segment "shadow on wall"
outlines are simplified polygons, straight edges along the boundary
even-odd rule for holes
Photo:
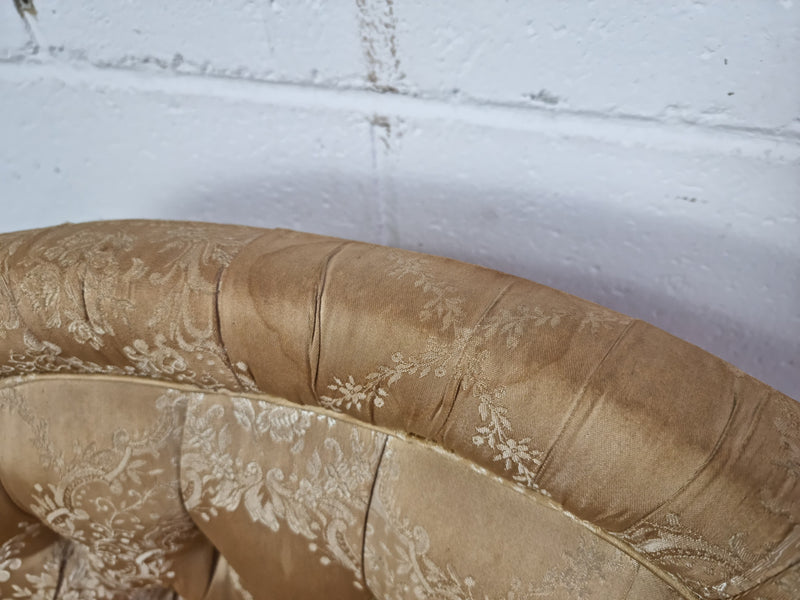
[[[800,258],[756,240],[709,229],[691,215],[624,214],[590,199],[568,198],[533,190],[523,196],[518,191],[477,189],[438,182],[426,185],[418,180],[405,189],[392,191],[393,216],[384,219],[373,188],[358,183],[341,185],[343,196],[335,190],[313,193],[307,184],[299,188],[296,183],[314,181],[313,173],[284,181],[253,178],[199,187],[202,191],[164,206],[158,218],[212,221],[267,227],[282,227],[400,247],[471,262],[543,283],[654,324],[720,357],[796,399],[800,399],[800,319],[795,302],[800,292]],[[352,198],[352,189],[364,189],[362,198]]]

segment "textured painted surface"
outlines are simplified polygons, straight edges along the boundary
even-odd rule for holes
[[[580,9],[572,3],[511,1],[485,11],[486,4],[478,1],[448,0],[446,6],[431,10],[428,2],[398,2],[399,40],[410,87],[456,93],[503,102],[527,101],[533,105],[572,110],[633,115],[670,120],[685,120],[752,127],[797,127],[800,81],[797,57],[800,52],[800,25],[793,2],[749,2],[736,3],[695,1],[641,2],[614,0],[581,3]],[[781,72],[780,82],[771,78]]]
[[[517,1],[494,5],[448,1],[437,5],[411,0],[176,2],[150,6],[121,1],[37,2],[38,18],[20,19],[11,0],[0,1],[0,202],[5,230],[92,219],[125,217],[182,218],[289,227],[411,248],[476,262],[544,282],[652,322],[711,351],[796,398],[800,398],[800,9],[799,3],[650,2],[532,3]]]

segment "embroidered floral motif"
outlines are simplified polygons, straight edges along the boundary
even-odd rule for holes
[[[183,383],[190,383],[206,389],[219,389],[224,387],[224,383],[220,382],[215,376],[208,372],[199,373],[189,368],[184,354],[170,346],[162,333],[157,333],[154,338],[154,343],[151,348],[143,339],[134,340],[132,344],[123,348],[123,352],[132,364],[121,369],[127,374],[150,378],[154,378]]]
[[[20,568],[22,562],[19,557],[22,553],[28,542],[38,536],[45,529],[40,523],[32,522],[24,522],[19,524],[21,531],[16,535],[5,541],[0,547],[0,583],[7,582],[11,576],[11,572]]]
[[[473,328],[466,326],[463,308],[464,300],[457,287],[440,281],[430,274],[424,258],[393,253],[395,267],[387,274],[398,279],[408,276],[415,278],[414,285],[430,298],[423,302],[419,315],[421,321],[438,319],[440,331],[452,331],[452,340],[446,343],[434,336],[429,337],[425,351],[409,356],[399,351],[392,354],[390,364],[380,365],[360,383],[351,375],[345,378],[335,377],[328,387],[334,394],[321,396],[320,404],[328,409],[360,411],[367,403],[381,409],[390,397],[390,388],[404,376],[413,375],[422,378],[429,376],[442,377],[455,372],[461,374],[461,389],[477,401],[480,424],[476,425],[473,444],[493,450],[492,460],[502,462],[506,471],[512,471],[514,480],[533,489],[538,489],[533,480],[542,461],[543,452],[531,447],[532,438],[516,438],[505,406],[500,401],[506,392],[503,388],[490,389],[483,371],[489,352],[481,346],[498,336],[503,336],[508,349],[516,348],[527,326],[556,328],[567,315],[561,312],[545,313],[541,308],[519,305],[513,309],[501,309]]]
[[[480,418],[486,425],[476,427],[477,434],[472,439],[474,446],[486,446],[496,452],[492,459],[496,462],[502,460],[506,471],[514,471],[513,479],[518,482],[532,489],[539,489],[534,480],[536,469],[541,466],[544,454],[540,451],[530,448],[531,438],[524,438],[517,440],[510,436],[511,424],[506,415],[508,409],[498,402],[503,397],[505,390],[501,388],[496,390],[492,393],[484,390],[482,385],[478,384],[476,394],[480,399],[479,410]]]
[[[797,495],[790,493],[800,481],[800,416],[785,405],[774,420],[775,427],[780,437],[780,455],[771,462],[781,469],[785,475],[782,490],[774,490],[762,489],[759,494],[762,505],[771,513],[785,518],[789,523],[797,525],[797,511],[800,501]]]
[[[232,512],[242,507],[253,522],[261,524],[276,532],[283,526],[309,540],[309,549],[318,555],[323,566],[334,562],[353,572],[355,586],[361,590],[361,536],[359,532],[367,506],[372,483],[385,436],[351,426],[347,441],[329,434],[311,449],[307,448],[307,434],[312,427],[333,431],[341,427],[336,421],[304,410],[235,397],[228,402],[215,403],[203,411],[198,403],[190,404],[186,420],[182,464],[184,502],[187,508],[202,519],[209,520],[221,511]],[[279,447],[273,451],[283,453],[286,446],[291,454],[297,455],[305,449],[306,459],[298,459],[294,471],[270,468],[267,438]],[[265,449],[263,461],[247,460],[236,449],[234,441],[251,440]],[[238,428],[233,432],[225,419],[229,409]]]
[[[663,522],[644,521],[625,533],[619,536],[644,555],[662,565],[668,565],[684,583],[704,598],[716,600],[731,598],[735,593],[731,581],[736,575],[746,572],[749,566],[759,561],[759,556],[748,550],[741,533],[730,537],[726,547],[711,543],[700,534],[683,525],[677,515],[668,513]],[[717,584],[707,585],[701,584],[701,578],[716,580]]]
[[[141,587],[124,591],[109,589],[101,574],[91,553],[86,548],[79,544],[71,543],[66,548],[64,565],[59,576],[60,581],[58,600],[94,600],[110,598],[117,600],[123,598],[133,600],[172,600],[176,597],[172,589],[156,584],[146,584]],[[42,589],[47,589],[51,586],[53,571],[59,573],[57,569],[48,569],[44,573]]]
[[[0,375],[42,372],[99,373],[165,379],[213,389],[226,387],[225,377],[202,365],[227,363],[212,317],[190,309],[199,299],[216,294],[219,272],[254,235],[247,233],[211,243],[206,226],[146,224],[153,235],[157,266],[149,266],[132,254],[140,227],[132,225],[127,232],[105,233],[83,230],[47,248],[33,244],[27,258],[17,264],[16,282],[9,277],[9,267],[27,235],[4,236],[0,264],[0,340],[23,326],[16,301],[26,301],[48,327],[66,330],[77,344],[102,350],[132,315],[131,287],[151,285],[161,292],[142,338],[132,340],[121,349],[127,363],[121,366],[101,365],[72,356],[59,346],[25,332],[22,347],[13,349],[0,365]],[[392,401],[392,389],[402,378],[461,376],[461,393],[474,401],[476,412],[472,443],[520,484],[532,488],[544,455],[531,438],[515,433],[502,388],[492,388],[484,371],[490,339],[513,351],[531,328],[552,329],[569,324],[595,333],[630,320],[599,310],[577,316],[526,305],[496,309],[480,323],[469,328],[459,287],[433,276],[424,258],[396,254],[390,277],[410,277],[420,292],[419,320],[434,324],[444,336],[432,336],[421,352],[395,351],[366,375],[333,377],[320,404],[331,409],[357,412],[369,407],[381,408]],[[261,462],[244,460],[231,450],[234,433],[209,427],[196,437],[196,472],[188,475],[198,509],[210,515],[243,507],[252,519],[276,530],[284,526],[308,539],[323,561],[341,563],[357,573],[356,545],[343,543],[340,529],[351,525],[358,506],[345,499],[357,493],[341,481],[353,455],[372,456],[375,449],[361,439],[327,439],[297,472],[269,469]],[[117,491],[125,480],[140,483],[158,475],[143,468],[148,453],[125,458],[115,441],[109,449],[81,448],[69,460],[48,441],[47,421],[36,416],[24,403],[0,396],[0,410],[14,410],[29,427],[45,467],[56,469],[69,484],[37,488],[34,495],[37,515],[52,519],[54,529],[76,540],[71,554],[105,569],[80,574],[111,594],[118,581],[105,567],[110,554],[97,558],[94,547],[123,542],[109,533],[101,540],[98,536],[114,523],[102,521],[94,532],[86,530],[90,507],[72,492],[87,489],[76,465],[80,459],[90,466],[83,472],[108,486],[112,502],[105,510],[123,520],[136,505],[149,507],[147,498],[120,498]],[[713,544],[669,514],[663,523],[644,522],[621,537],[644,555],[680,574],[684,583],[706,598],[729,598],[757,582],[760,569],[776,564],[782,552],[800,539],[800,526],[796,525],[777,547],[751,552],[743,535],[734,535],[725,543]],[[311,413],[237,398],[231,408],[236,424],[245,434],[286,447],[293,456],[303,451],[313,419]],[[797,495],[790,492],[800,478],[800,424],[796,413],[788,410],[776,420],[782,453],[772,461],[786,475],[783,489],[759,491],[763,507],[795,524]],[[449,566],[428,565],[425,532],[412,527],[405,534],[416,546],[404,545],[409,573],[415,568],[410,556],[416,551],[420,593],[428,593],[423,581],[436,582],[444,597],[480,597],[480,587],[471,577],[461,577]],[[0,545],[0,581],[19,567],[15,554]],[[512,581],[508,598],[539,597],[544,590]],[[246,389],[256,390],[246,363],[233,365],[235,376]],[[169,567],[147,557],[141,584]],[[56,584],[51,572],[38,576],[42,586],[18,591],[23,598]],[[318,508],[325,498],[318,489],[335,494],[335,508]],[[213,406],[202,417],[212,423],[223,416]],[[212,467],[199,466],[210,451],[220,463]],[[102,462],[119,460],[119,473]],[[561,589],[554,574],[547,589]]]
[[[777,580],[774,585],[777,589],[786,594],[787,598],[791,597],[791,594],[796,594],[799,589],[800,591],[800,568],[796,567]]]
[[[215,372],[236,377],[245,389],[255,389],[252,380],[240,369],[228,374],[228,358],[217,336],[215,316],[196,309],[199,301],[216,295],[219,274],[241,248],[257,236],[257,232],[241,229],[209,236],[209,227],[201,224],[149,223],[128,223],[124,231],[112,232],[82,229],[58,239],[58,244],[32,246],[18,266],[24,269],[24,275],[13,289],[8,276],[9,260],[16,247],[12,242],[0,257],[0,337],[6,337],[6,330],[19,328],[20,322],[12,289],[27,299],[33,311],[43,317],[45,327],[65,329],[76,343],[100,350],[116,335],[114,323],[128,324],[132,313],[131,290],[138,286],[154,286],[159,299],[145,324],[147,330],[157,332],[152,339],[136,339],[122,350],[132,364],[119,367],[101,366],[68,356],[55,344],[42,348],[43,343],[27,333],[25,349],[13,351],[10,359],[0,366],[0,375],[37,370],[43,365],[48,372],[61,371],[137,375],[195,384],[212,390],[226,387]],[[148,252],[154,252],[159,259],[148,265],[134,253],[140,230],[148,235]],[[189,357],[204,366],[203,370],[189,366]]]
[[[7,547],[0,547],[0,583],[7,581],[10,577],[10,572],[17,569],[21,566],[21,560],[12,553],[13,547],[5,548]]]
[[[560,564],[547,570],[541,580],[525,582],[521,576],[513,576],[501,594],[487,592],[482,581],[471,575],[464,575],[456,565],[439,561],[435,558],[437,549],[432,546],[429,533],[424,526],[409,519],[397,505],[392,490],[398,478],[397,464],[391,460],[392,449],[388,449],[382,466],[370,512],[370,521],[367,532],[368,541],[365,547],[365,564],[368,569],[368,582],[377,595],[388,600],[405,600],[412,597],[421,600],[576,600],[586,598],[598,598],[597,591],[603,582],[611,582],[623,572],[626,564],[624,555],[616,550],[611,556],[601,551],[601,541],[593,536],[582,539],[575,550],[564,553]],[[378,537],[380,543],[370,543],[369,539]]]
[[[542,581],[536,585],[532,598],[562,598],[567,600],[597,597],[596,591],[604,583],[608,583],[623,573],[626,565],[625,556],[619,551],[615,551],[611,557],[600,551],[600,542],[596,537],[581,539],[577,548],[564,554],[560,565],[548,569]]]
[[[366,380],[363,384],[357,384],[351,375],[344,381],[334,377],[334,383],[329,385],[328,389],[338,392],[338,396],[322,396],[319,401],[322,406],[334,410],[350,409],[361,410],[363,403],[370,403],[379,408],[383,406],[388,396],[388,389],[405,375],[416,375],[422,379],[432,372],[437,377],[444,377],[447,373],[447,366],[453,357],[455,348],[441,343],[436,338],[430,337],[425,352],[407,358],[402,352],[395,352],[391,357],[392,365],[379,365],[377,370],[367,375]],[[464,330],[461,337],[464,344],[468,338],[468,332]]]
[[[0,251],[0,339],[7,338],[7,331],[18,329],[21,324],[20,318],[10,283],[9,270],[9,260],[16,252],[22,244],[22,234],[4,234],[2,240],[4,245]]]
[[[188,396],[170,390],[156,400],[157,421],[145,431],[132,431],[122,428],[112,433],[110,445],[82,444],[76,440],[71,458],[67,458],[51,441],[48,418],[38,414],[15,389],[0,390],[0,409],[20,418],[32,433],[32,443],[39,453],[41,466],[53,472],[54,483],[33,485],[29,510],[51,529],[72,542],[72,551],[79,554],[80,578],[86,591],[80,598],[103,599],[137,588],[161,587],[173,576],[170,556],[199,534],[190,518],[180,507],[178,481],[164,476],[163,466],[155,462],[168,445],[177,445],[181,432],[183,412]],[[16,597],[35,597],[36,590],[47,588],[53,573],[43,573],[28,591],[21,589]],[[143,517],[161,514],[157,527],[149,528]],[[167,506],[178,507],[171,513],[163,513]]]
[[[232,586],[242,599],[243,600],[254,600],[254,599],[250,592],[244,587],[242,583],[239,575],[232,567],[228,566],[230,577],[230,579]]]
[[[197,296],[212,296],[216,294],[220,269],[229,265],[242,246],[257,236],[251,231],[235,230],[224,238],[218,234],[209,238],[207,227],[182,224],[167,224],[164,229],[163,237],[154,243],[160,246],[156,252],[171,257],[161,269],[149,272],[148,281],[159,288],[174,290],[172,294],[164,294],[147,323],[148,327],[156,328],[181,350],[191,352],[208,352],[226,361],[225,353],[216,340],[215,323],[212,318],[199,322],[193,299]],[[210,265],[213,269],[203,270]]]
[[[30,573],[25,574],[25,585],[11,584],[11,598],[22,598],[30,600],[53,600],[58,589],[62,560],[69,546],[69,542],[65,540],[60,540],[46,550],[46,558],[41,566],[41,570],[38,574]],[[75,598],[74,596],[68,600],[95,600],[96,596]]]
[[[165,345],[163,337],[158,333],[155,338],[156,347],[151,348],[142,340],[135,340],[131,346],[124,347],[123,351],[132,364],[121,367],[113,365],[102,365],[72,356],[65,356],[61,348],[53,343],[39,340],[27,331],[23,336],[25,352],[11,351],[7,363],[0,366],[1,376],[29,373],[63,373],[106,374],[161,379],[192,384],[205,389],[219,389],[225,385],[208,372],[199,374],[188,368],[184,356]],[[240,381],[247,378],[240,374]]]
[[[633,320],[629,317],[608,311],[593,310],[589,310],[583,317],[578,327],[579,331],[588,328],[592,334],[596,334],[601,329],[609,329],[616,326],[629,324]]]
[[[777,545],[755,551],[749,548],[744,534],[735,534],[728,539],[727,545],[712,544],[702,535],[684,526],[677,515],[669,513],[661,523],[645,521],[620,536],[644,555],[663,565],[672,566],[679,579],[701,596],[712,600],[732,598],[756,585],[768,570],[778,564],[787,549],[800,546],[800,525],[795,522],[793,508],[797,497],[789,493],[769,493],[763,488],[759,493],[761,504],[773,514],[784,517],[792,527]],[[800,445],[797,438],[800,422],[795,412],[785,407],[773,421],[780,436],[781,455],[771,461],[786,473],[785,489],[791,490],[800,475]]]
[[[303,450],[306,433],[311,425],[312,413],[281,405],[271,405],[264,401],[253,401],[243,398],[232,398],[233,413],[240,426],[257,437],[269,433],[271,440],[277,443],[291,444],[290,453],[297,454]],[[255,407],[259,408],[256,414]]]
[[[439,320],[441,330],[444,331],[459,324],[463,319],[463,310],[464,298],[459,295],[459,291],[457,287],[438,280],[430,274],[427,264],[427,260],[422,257],[392,252],[389,258],[395,262],[395,267],[386,274],[390,277],[401,279],[407,275],[415,277],[414,287],[421,288],[423,294],[427,294],[432,297],[424,303],[419,313],[420,320],[424,322],[435,316]]]
[[[784,406],[775,420],[775,426],[780,436],[780,445],[784,455],[778,460],[773,462],[783,469],[789,477],[796,481],[800,480],[800,416],[797,411],[791,410],[788,406]]]
[[[481,332],[486,340],[491,338],[498,334],[506,336],[506,346],[510,349],[516,348],[524,332],[526,325],[530,324],[537,328],[548,324],[552,329],[560,324],[564,313],[545,314],[540,308],[536,307],[532,309],[526,305],[519,305],[514,310],[502,309],[487,319],[481,326]]]
[[[103,366],[74,357],[63,356],[62,349],[54,343],[39,340],[28,331],[23,334],[24,351],[11,350],[6,364],[0,364],[0,375],[6,376],[15,374],[40,373],[76,372],[85,373],[124,374],[135,374],[135,369],[122,369],[108,365]]]
[[[122,281],[129,284],[144,276],[145,268],[141,260],[135,258],[127,270],[123,271],[119,259],[133,247],[133,238],[128,234],[80,231],[37,253],[36,245],[20,264],[26,271],[18,289],[28,298],[34,311],[44,317],[46,328],[60,328],[64,325],[78,343],[87,343],[97,350],[104,345],[103,336],[115,334],[109,317],[126,321],[134,306],[120,291]],[[94,304],[87,304],[88,300],[84,292],[85,286],[98,290]],[[82,266],[80,277],[77,271]]]

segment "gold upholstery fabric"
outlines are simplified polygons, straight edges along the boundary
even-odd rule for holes
[[[182,222],[123,221],[81,224],[0,235],[0,598],[87,600],[134,598],[238,599],[259,598],[563,600],[797,600],[800,596],[800,405],[713,356],[645,323],[535,283],[444,258],[290,231]]]

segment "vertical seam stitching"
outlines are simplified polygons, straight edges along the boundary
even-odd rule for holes
[[[321,315],[323,295],[327,284],[328,273],[332,259],[348,245],[352,245],[352,242],[343,242],[339,244],[330,252],[326,256],[320,270],[320,274],[316,289],[311,339],[308,351],[309,384],[311,393],[317,405],[321,404],[317,388],[321,351]]]
[[[730,599],[733,600],[739,600],[745,595],[760,587],[769,583],[785,574],[788,571],[800,565],[800,559],[798,559],[773,575],[743,591]]]
[[[482,312],[474,322],[469,340],[465,344],[454,364],[454,368],[458,369],[458,373],[453,375],[459,375],[454,394],[446,415],[444,417],[441,424],[431,436],[431,440],[439,440],[442,433],[446,428],[455,405],[456,400],[463,380],[463,362],[469,348],[469,344],[475,337],[477,329],[486,318],[488,314],[500,301],[505,296],[508,291],[516,282],[513,278],[509,278],[509,280],[488,304]],[[449,388],[451,383],[456,380],[453,378],[445,389],[445,391]],[[441,402],[442,406],[446,400],[443,396]]]
[[[375,476],[372,483],[366,506],[362,535],[361,560],[361,575],[364,586],[371,593],[375,593],[368,587],[367,580],[365,562],[365,554],[367,530],[370,512],[377,485],[378,480],[381,468],[390,436],[384,433],[384,440],[375,470]]]
[[[564,421],[557,435],[545,454],[541,464],[534,477],[534,483],[537,484],[546,468],[549,464],[553,451],[560,441],[574,418],[581,400],[585,394],[588,387],[594,378],[600,368],[635,324],[640,321],[637,319],[632,319],[609,347],[603,356],[597,363],[587,377],[573,401],[568,415]]]
[[[733,426],[734,417],[738,407],[738,403],[735,390],[736,378],[734,378],[731,387],[731,391],[733,398],[731,409],[724,427],[720,435],[711,451],[704,461],[695,471],[678,489],[630,526],[629,530],[639,525],[658,511],[679,497],[708,467],[719,452],[728,433]]]
[[[222,327],[220,305],[221,294],[223,278],[230,266],[239,255],[248,247],[269,234],[273,233],[273,229],[259,234],[242,245],[231,259],[228,265],[223,265],[219,270],[217,274],[213,307],[216,330],[216,337],[223,354],[222,360],[231,372],[234,380],[239,387],[239,391],[244,391],[245,387],[242,383],[233,364],[222,334]]]
[[[636,562],[636,568],[634,569],[634,573],[629,586],[624,596],[621,600],[628,600],[628,599],[633,588],[639,573],[642,567],[641,563]]]
[[[64,582],[67,563],[72,554],[74,542],[66,538],[62,538],[65,542],[62,552],[59,565],[59,571],[57,581],[54,589],[53,600],[58,600]]]

